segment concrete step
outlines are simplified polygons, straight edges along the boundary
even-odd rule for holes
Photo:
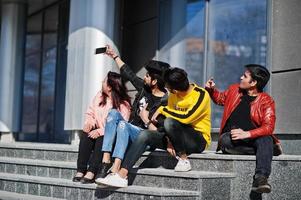
[[[207,151],[201,154],[193,154],[189,156],[193,170],[226,172],[235,173],[236,176],[232,182],[231,193],[231,199],[237,200],[235,199],[245,200],[249,199],[248,191],[250,191],[256,164],[256,157],[251,155],[231,155],[217,154],[213,152]],[[301,184],[299,184],[301,179],[301,155],[280,155],[282,156],[273,157],[272,166],[272,172],[270,176],[269,181],[272,187],[272,193],[268,195],[264,195],[264,200],[287,199],[301,199]],[[146,152],[141,158],[137,164],[141,167],[147,166],[150,167],[162,166],[167,169],[175,167],[177,160],[171,157],[165,152],[156,150],[155,152]]]
[[[27,158],[30,159],[51,160],[64,161],[76,161],[77,159],[78,153],[78,146],[72,145],[59,144],[41,143],[20,142],[10,143],[4,143],[0,142],[0,156],[5,157]]]
[[[177,172],[173,170],[161,168],[135,168],[130,171],[129,179],[129,183],[133,185],[147,186],[154,187],[162,187],[175,189],[192,190],[197,191],[201,190],[201,185],[214,180],[221,182],[224,182],[225,187],[229,186],[230,188],[231,180],[236,176],[232,173],[211,172],[203,171]],[[0,157],[0,172],[4,173],[21,174],[26,175],[48,177],[57,178],[61,178],[71,180],[74,175],[76,171],[76,163],[74,162],[50,161],[18,158]]]
[[[206,151],[201,154],[193,154],[189,156],[194,171],[228,172],[237,174],[234,180],[231,184],[231,199],[236,200],[250,199],[247,191],[250,191],[255,167],[255,156],[237,155],[227,155],[217,154],[211,151]],[[269,181],[273,188],[272,193],[264,197],[265,200],[270,199],[301,199],[301,184],[299,184],[301,177],[301,155],[282,155],[273,158],[272,171]],[[8,144],[0,143],[0,156],[11,157],[22,157],[36,159],[70,161],[76,161],[77,157],[77,149],[78,147],[70,145],[47,144],[27,143],[22,143]],[[172,158],[165,152],[159,151],[153,152],[145,152],[136,164],[137,166],[151,168],[156,168],[160,166],[172,170],[176,163],[176,160]]]
[[[179,199],[199,199],[200,192],[194,191],[179,190],[155,187],[134,186],[130,186],[126,188],[98,188],[96,184],[87,184],[75,183],[70,180],[60,179],[56,178],[42,177],[23,175],[19,175],[4,173],[0,173],[0,190],[1,190],[23,194],[27,194],[39,196],[53,197],[56,198],[84,200],[113,199],[160,199],[164,200]]]
[[[44,197],[32,195],[26,194],[20,194],[12,192],[2,191],[0,191],[0,200],[61,200],[63,199],[48,197]]]

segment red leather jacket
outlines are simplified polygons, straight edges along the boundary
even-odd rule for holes
[[[275,103],[273,99],[267,93],[261,92],[257,97],[251,104],[250,113],[252,121],[257,129],[250,130],[251,138],[258,138],[256,137],[271,135],[273,139],[275,144],[280,144],[280,142],[273,133],[275,126],[276,115],[275,114]],[[212,89],[206,88],[214,102],[219,105],[224,106],[224,111],[220,128],[220,132],[219,137],[227,121],[231,114],[240,102],[241,98],[239,98],[243,95],[239,87],[239,84],[232,84],[228,89],[223,92],[220,92],[216,89]]]

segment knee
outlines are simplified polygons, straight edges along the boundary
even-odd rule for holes
[[[228,133],[224,133],[224,134],[220,136],[219,141],[221,147],[224,148],[228,148],[232,147],[232,143],[230,134]]]
[[[117,132],[122,132],[123,133],[125,129],[127,124],[126,121],[122,120],[121,122],[120,120],[117,126]]]
[[[108,114],[110,116],[116,116],[117,115],[118,116],[119,115],[119,111],[116,109],[111,109]]]
[[[178,123],[178,121],[174,119],[170,118],[166,118],[164,121],[164,128],[167,133],[173,132],[174,130],[175,128],[176,130],[176,126]]]
[[[115,119],[118,119],[120,115],[119,111],[115,109],[111,109],[108,114],[107,118],[107,122],[109,122]]]
[[[139,135],[138,136],[135,141],[137,141],[137,142],[142,144],[143,143],[148,143],[149,139],[149,137],[151,133],[148,132],[150,131],[144,130],[146,131],[141,131]]]
[[[271,136],[261,136],[263,137],[259,137],[255,139],[255,143],[259,145],[268,145],[273,146],[273,140]]]

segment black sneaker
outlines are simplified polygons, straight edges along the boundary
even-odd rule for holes
[[[111,163],[102,163],[101,169],[99,170],[98,174],[97,174],[95,179],[101,178],[105,178],[110,172],[110,170],[113,164]]]
[[[91,184],[95,182],[95,178],[90,179],[85,177],[84,177],[79,181],[83,184]]]
[[[258,193],[253,191],[251,191],[250,196],[249,194],[250,200],[262,200],[262,193]]]
[[[253,179],[252,190],[253,191],[259,193],[270,193],[271,191],[271,186],[268,182],[266,177],[262,175],[255,175]]]

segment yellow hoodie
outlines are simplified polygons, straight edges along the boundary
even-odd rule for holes
[[[184,124],[190,124],[195,130],[200,132],[203,136],[207,143],[207,148],[211,142],[211,133],[210,135],[211,127],[211,123],[210,118],[211,114],[210,103],[210,96],[206,90],[192,83],[193,89],[184,97],[180,97],[175,94],[171,93],[168,98],[168,105],[159,107],[159,112],[166,117],[169,117],[175,119],[180,122]]]

